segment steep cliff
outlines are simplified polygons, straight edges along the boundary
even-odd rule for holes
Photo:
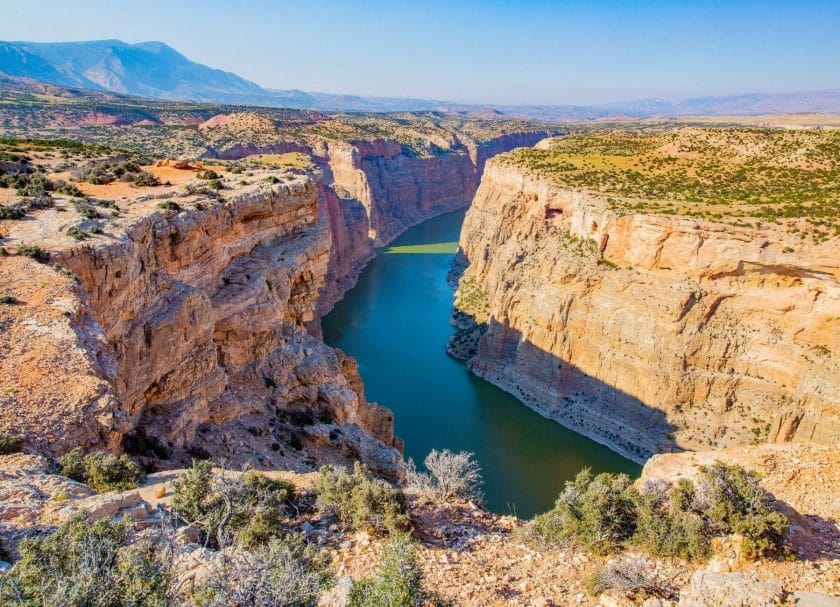
[[[313,146],[312,153],[321,165],[324,175],[325,220],[331,231],[333,240],[327,281],[318,309],[321,315],[329,311],[347,289],[354,285],[360,271],[374,254],[374,248],[384,246],[408,228],[432,217],[468,205],[475,194],[486,159],[517,147],[530,146],[549,135],[548,131],[535,130],[507,134],[481,141],[457,142],[451,147],[434,154],[418,155],[396,141],[382,139],[350,142],[325,141]]]
[[[394,437],[392,413],[366,401],[354,361],[308,334],[304,325],[314,319],[316,302],[326,274],[331,242],[328,232],[318,224],[318,184],[307,176],[288,176],[278,185],[257,184],[236,188],[222,201],[183,195],[174,209],[159,208],[156,196],[139,197],[90,244],[80,245],[52,229],[54,222],[70,219],[68,209],[43,211],[34,226],[12,225],[11,239],[44,245],[54,262],[78,277],[78,285],[38,262],[15,255],[12,268],[4,265],[4,290],[22,303],[9,310],[10,344],[3,362],[3,428],[24,432],[33,445],[58,453],[78,444],[88,447],[151,446],[161,451],[200,447],[224,457],[251,452],[268,464],[307,441],[365,460],[385,474],[398,475],[401,462]],[[221,446],[224,428],[237,444]],[[206,441],[200,432],[210,424],[217,428]],[[44,274],[47,285],[32,285],[32,277]],[[259,449],[247,442],[260,437],[265,444]]]
[[[654,452],[679,448],[695,449],[770,441],[810,441],[835,445],[840,435],[840,244],[838,238],[810,242],[773,225],[758,229],[693,218],[618,209],[603,195],[559,184],[556,180],[502,157],[489,162],[461,234],[462,261],[467,264],[458,294],[460,330],[449,350],[469,358],[470,370],[509,391],[536,410],[641,462]]]

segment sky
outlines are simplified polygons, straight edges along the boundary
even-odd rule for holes
[[[502,104],[588,104],[647,98],[681,99],[685,97],[763,92],[791,92],[840,88],[840,0],[819,2],[806,0],[750,2],[746,1],[521,1],[355,0],[337,1],[99,0],[0,0],[0,40],[63,41],[118,39],[133,43],[156,39],[169,44],[194,61],[230,71],[268,88]]]

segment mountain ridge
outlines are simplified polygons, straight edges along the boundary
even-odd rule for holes
[[[749,93],[734,95],[693,97],[677,101],[652,98],[597,104],[517,105],[475,104],[429,99],[367,96],[304,91],[299,89],[275,89],[265,88],[232,72],[214,68],[195,62],[161,40],[131,44],[114,39],[106,40],[46,43],[21,41],[0,41],[0,72],[15,77],[29,78],[50,84],[159,99],[339,111],[385,112],[408,111],[495,112],[503,115],[555,120],[572,120],[626,117],[639,118],[691,116],[757,115],[775,113],[840,113],[840,88],[782,93]]]

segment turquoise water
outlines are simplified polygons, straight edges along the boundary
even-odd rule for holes
[[[482,467],[486,505],[496,512],[529,516],[550,508],[566,480],[571,480],[580,469],[590,466],[595,472],[610,471],[637,475],[641,467],[600,445],[536,414],[509,394],[468,372],[465,365],[447,356],[443,348],[452,330],[448,323],[454,294],[446,279],[457,245],[464,211],[453,212],[430,220],[407,231],[379,254],[365,269],[356,285],[323,321],[325,341],[357,358],[368,399],[393,409],[397,434],[405,440],[405,454],[420,463],[432,448],[473,451]]]

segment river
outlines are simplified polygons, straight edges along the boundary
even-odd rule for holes
[[[357,283],[323,320],[325,342],[356,357],[369,400],[388,406],[395,414],[396,434],[405,440],[405,454],[420,464],[431,448],[474,451],[482,469],[486,505],[494,512],[529,517],[550,508],[564,484],[583,468],[639,475],[640,467],[603,446],[537,414],[509,394],[468,372],[465,364],[449,357],[443,348],[452,330],[449,321],[454,292],[445,280],[456,250],[465,210],[436,217],[408,230],[376,256],[362,273]]]

